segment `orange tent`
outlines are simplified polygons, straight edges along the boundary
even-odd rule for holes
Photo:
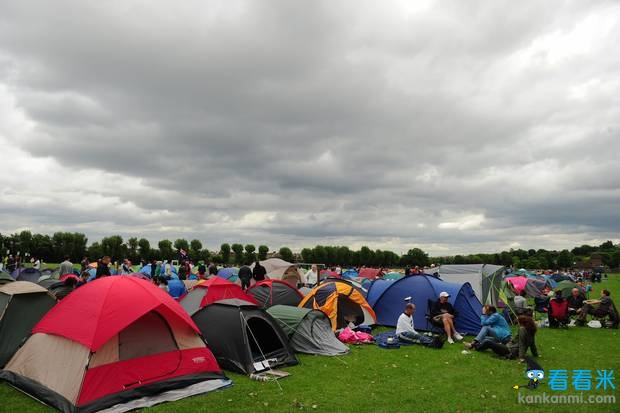
[[[376,316],[373,310],[364,297],[357,289],[347,283],[337,282],[325,282],[312,289],[297,307],[304,308],[317,309],[326,314],[330,319],[332,330],[336,330],[347,326],[351,322],[356,325],[365,324],[369,325],[376,324]]]

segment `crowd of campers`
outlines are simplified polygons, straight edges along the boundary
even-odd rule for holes
[[[0,271],[0,379],[60,411],[95,411],[111,407],[120,412],[230,386],[231,382],[222,370],[241,373],[259,379],[281,367],[297,364],[296,352],[332,357],[348,354],[350,343],[367,343],[390,349],[416,344],[436,351],[461,341],[464,351],[487,351],[502,358],[522,360],[540,355],[536,340],[540,327],[561,328],[576,326],[618,328],[618,314],[609,290],[603,289],[594,298],[591,281],[570,273],[537,273],[491,265],[444,265],[425,269],[409,268],[404,271],[364,267],[347,269],[309,264],[304,266],[273,258],[237,268],[206,263],[155,261],[134,266],[126,259],[112,266],[110,256],[91,262],[85,258],[76,266],[67,258],[55,269],[16,265],[11,272]],[[75,313],[84,315],[78,324],[70,321]],[[373,326],[388,327],[372,336]]]

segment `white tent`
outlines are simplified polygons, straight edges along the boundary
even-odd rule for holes
[[[265,267],[267,278],[285,281],[294,286],[297,287],[298,284],[306,284],[305,274],[294,264],[283,260],[279,258],[271,258],[260,262],[261,265]],[[254,269],[254,263],[250,268]]]
[[[461,283],[469,282],[481,303],[486,304],[497,305],[499,293],[505,270],[505,267],[491,264],[464,264],[462,265],[442,265],[434,269],[434,273],[438,274],[443,281]]]

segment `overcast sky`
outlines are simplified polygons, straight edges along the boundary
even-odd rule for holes
[[[434,255],[497,251],[513,247],[561,249],[610,239],[620,243],[620,3],[613,1],[298,1],[6,1],[0,3],[0,233],[29,229],[35,232],[76,231],[87,233],[90,243],[110,234],[158,239],[197,238],[214,250],[223,242],[265,243],[275,250],[284,244],[295,250],[318,244],[390,249],[400,253],[417,246]]]

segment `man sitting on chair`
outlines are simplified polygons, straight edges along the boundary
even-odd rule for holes
[[[430,313],[432,321],[437,324],[442,324],[447,336],[447,342],[454,345],[454,340],[461,341],[463,338],[456,330],[454,326],[454,319],[456,312],[453,306],[448,301],[449,296],[451,295],[444,291],[439,294],[438,300],[433,303]]]
[[[584,304],[585,296],[579,288],[573,288],[571,291],[571,295],[568,299],[569,315],[575,315],[579,313]]]

